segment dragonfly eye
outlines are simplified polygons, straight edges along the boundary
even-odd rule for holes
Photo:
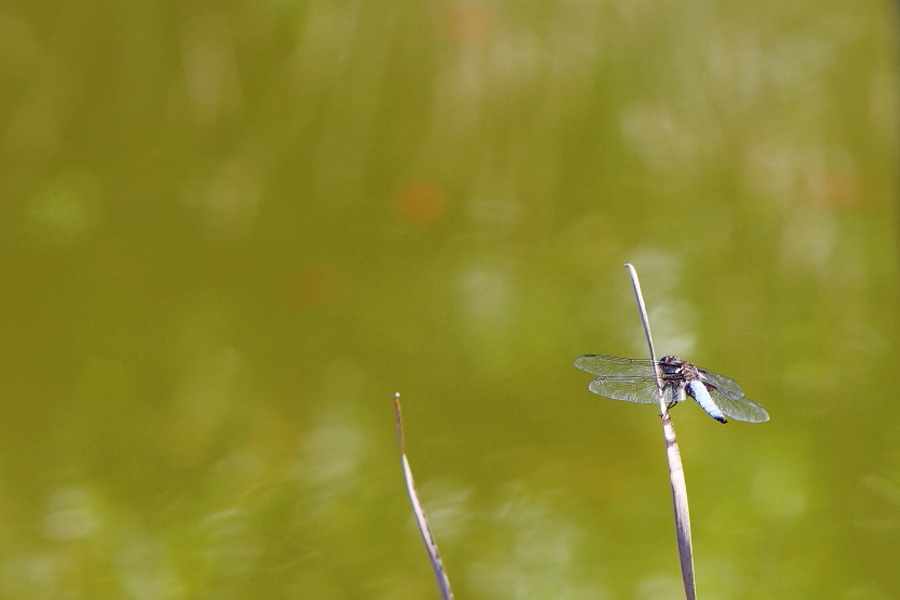
[[[683,371],[683,364],[674,363],[664,360],[659,363],[660,370],[664,377],[671,378],[679,376]],[[671,358],[670,356],[665,358]]]

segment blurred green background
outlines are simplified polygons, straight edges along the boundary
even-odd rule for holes
[[[699,589],[702,599],[900,598],[900,427],[896,419],[897,264],[896,5],[878,1],[826,2],[437,1],[11,2],[0,12],[0,599],[436,598],[438,593],[405,496],[396,445],[391,395],[402,392],[409,456],[457,597],[475,599],[676,599],[681,595],[662,439],[655,407],[612,401],[587,393],[590,377],[570,365],[582,353],[646,356],[624,262],[635,263],[642,280],[660,354],[672,353],[737,380],[772,416],[771,423],[719,425],[692,404],[674,410],[691,498]]]

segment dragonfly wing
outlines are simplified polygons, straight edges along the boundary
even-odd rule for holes
[[[658,403],[658,388],[655,378],[647,377],[612,376],[601,376],[590,382],[588,389],[594,393],[612,399],[640,403]]]
[[[718,388],[707,386],[707,388],[713,401],[726,416],[735,420],[754,423],[769,421],[769,416],[766,410],[759,404],[742,396],[737,399],[723,393]]]
[[[587,354],[575,359],[574,366],[582,370],[596,375],[607,376],[638,377],[654,377],[655,374],[652,361],[644,359],[630,359],[611,356]]]
[[[703,369],[698,369],[701,378],[706,384],[710,384],[718,390],[722,395],[735,400],[739,400],[743,398],[744,394],[740,385],[734,380]]]

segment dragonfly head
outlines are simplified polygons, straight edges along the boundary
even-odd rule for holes
[[[664,373],[675,373],[679,371],[685,362],[672,355],[668,355],[663,357],[659,360],[659,364]]]

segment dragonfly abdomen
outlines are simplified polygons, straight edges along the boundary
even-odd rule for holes
[[[713,418],[722,423],[727,423],[727,420],[719,407],[715,404],[703,382],[698,379],[692,379],[687,382],[687,393]]]

